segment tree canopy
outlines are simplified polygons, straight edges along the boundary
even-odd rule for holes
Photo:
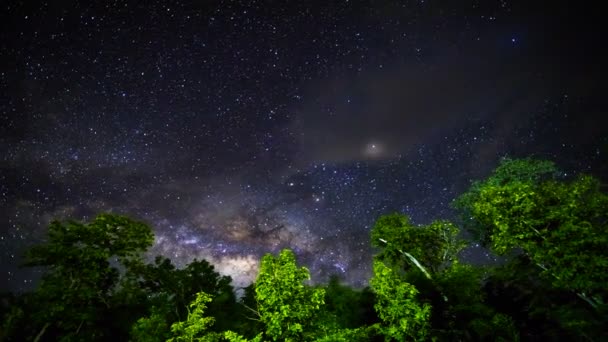
[[[72,221],[64,223],[55,221],[50,224],[47,242],[32,248],[26,255],[26,266],[42,266],[47,269],[36,292],[33,300],[38,303],[39,308],[33,308],[31,324],[41,330],[36,335],[39,339],[48,329],[63,339],[69,339],[76,335],[98,340],[104,333],[95,327],[104,319],[109,311],[111,299],[116,291],[120,276],[119,265],[125,266],[139,259],[141,254],[153,243],[153,235],[151,229],[145,224],[119,215],[101,214],[88,224]],[[110,264],[111,258],[117,259],[114,265]]]
[[[517,160],[505,159],[487,179],[474,182],[468,190],[453,202],[460,215],[460,221],[436,220],[426,224],[416,224],[406,215],[396,213],[380,216],[369,234],[375,252],[369,286],[360,290],[344,284],[335,276],[327,283],[312,284],[308,268],[298,265],[295,253],[288,249],[262,256],[257,278],[238,299],[229,277],[219,274],[209,262],[195,259],[183,268],[175,267],[169,258],[158,256],[152,260],[142,257],[153,242],[152,230],[144,223],[119,215],[103,213],[87,223],[72,221],[50,223],[47,240],[27,251],[24,267],[41,267],[44,275],[34,292],[0,297],[0,341],[44,340],[73,341],[220,341],[243,342],[281,341],[353,342],[358,341],[475,341],[566,340],[597,341],[607,340],[608,308],[606,304],[608,277],[608,195],[602,191],[599,180],[586,174],[565,178],[552,162],[529,159]],[[502,263],[485,267],[467,264],[459,257],[469,241],[463,240],[461,229],[474,233],[472,242],[486,246],[494,253],[505,256]]]
[[[274,341],[302,341],[310,339],[306,333],[313,325],[315,315],[324,303],[324,290],[307,287],[302,283],[310,278],[309,271],[304,267],[298,267],[293,252],[289,250],[283,250],[277,257],[267,254],[262,258],[259,273],[255,285],[256,298],[260,320],[266,325],[265,335]]]
[[[590,176],[582,175],[568,181],[551,178],[543,179],[543,175],[556,173],[551,162],[524,161],[505,161],[486,182],[479,183],[471,190],[460,198],[459,207],[466,209],[483,230],[492,249],[499,254],[504,254],[513,250],[521,251],[537,265],[556,287],[576,291],[594,306],[604,301],[601,297],[598,302],[588,296],[598,296],[605,290],[608,283],[608,251],[605,247],[608,243],[608,196],[600,191],[599,181]]]

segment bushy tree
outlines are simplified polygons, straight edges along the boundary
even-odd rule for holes
[[[220,331],[233,328],[235,322],[234,317],[236,310],[236,300],[230,277],[221,275],[215,271],[214,266],[205,260],[194,260],[185,267],[181,269],[176,268],[169,259],[157,255],[153,263],[149,264],[140,263],[131,265],[127,278],[124,284],[122,293],[126,296],[133,296],[137,298],[136,302],[142,303],[146,306],[143,314],[148,315],[151,320],[155,314],[157,320],[159,315],[165,318],[164,326],[168,327],[174,322],[184,319],[187,314],[190,303],[196,299],[197,293],[204,292],[212,298],[212,302],[206,305],[206,311],[208,315],[214,317],[217,323],[211,329],[215,331]]]
[[[607,294],[608,272],[608,251],[605,247],[608,243],[608,196],[600,190],[599,182],[593,177],[582,175],[570,180],[563,178],[551,162],[524,159],[520,160],[505,160],[488,179],[474,183],[470,190],[456,200],[456,206],[469,220],[483,243],[500,255],[517,255],[516,260],[512,261],[491,279],[494,293],[498,292],[512,298],[505,298],[505,303],[519,297],[521,303],[535,303],[524,314],[515,308],[510,308],[523,329],[538,335],[557,336],[564,333],[552,327],[557,321],[563,329],[569,329],[576,336],[592,336],[598,327],[608,322],[605,302]],[[531,332],[537,329],[522,325],[532,320],[550,327],[542,332]],[[571,299],[574,295],[582,299],[577,306]],[[593,313],[580,307],[586,302]],[[600,333],[594,336],[605,336]]]
[[[297,266],[295,256],[292,251],[285,249],[276,257],[270,254],[265,255],[261,261],[259,273],[255,285],[256,298],[258,305],[259,318],[266,326],[265,337],[275,341],[303,341],[312,339],[316,314],[324,303],[324,289],[307,287],[303,282],[309,279],[309,271],[304,267]]]
[[[475,218],[473,212],[473,205],[480,201],[481,190],[485,188],[502,186],[517,182],[523,182],[531,184],[537,184],[544,180],[555,179],[559,178],[560,173],[555,164],[551,161],[526,158],[527,159],[517,159],[503,158],[499,165],[488,177],[483,180],[477,180],[473,182],[467,191],[460,195],[453,201],[452,206],[457,210],[464,228],[473,234],[473,239],[485,246],[490,245],[490,234],[489,227]]]
[[[416,299],[418,292],[413,285],[406,282],[400,277],[398,273],[380,261],[374,261],[374,275],[370,282],[370,284],[376,295],[376,303],[374,306],[382,322],[380,326],[380,330],[388,339],[397,341],[414,340],[423,340],[429,335],[429,318],[431,313],[431,309],[430,305],[421,303]]]
[[[156,307],[152,307],[151,312],[148,316],[139,318],[131,328],[131,340],[135,342],[163,342],[171,337],[170,330],[166,316],[166,312]]]
[[[604,247],[608,246],[608,196],[600,192],[598,181],[588,176],[582,176],[571,182],[561,182],[551,181],[535,184],[524,182],[515,182],[499,186],[485,186],[480,189],[479,200],[473,203],[472,210],[474,217],[487,227],[494,251],[503,254],[515,248],[520,249],[544,271],[552,280],[554,286],[579,292],[591,294],[605,290],[608,282],[608,250]]]
[[[216,320],[212,317],[205,316],[205,309],[207,308],[207,304],[212,301],[212,297],[204,292],[198,292],[196,298],[189,306],[188,315],[186,320],[173,323],[171,326],[171,332],[173,336],[166,342],[213,342],[218,341],[222,338],[222,334],[209,331]]]
[[[599,181],[587,175],[566,180],[550,161],[505,159],[488,179],[476,182],[454,202],[463,219],[463,223],[483,245],[507,257],[503,264],[490,267],[478,267],[461,263],[457,256],[465,245],[455,224],[441,219],[426,225],[414,225],[406,215],[394,214],[380,217],[371,231],[372,245],[377,248],[369,289],[358,290],[342,285],[335,277],[326,285],[309,286],[305,283],[311,276],[306,268],[298,266],[293,252],[284,249],[276,256],[268,254],[262,258],[257,281],[246,289],[239,308],[229,277],[219,275],[209,262],[196,260],[179,270],[166,258],[158,257],[149,265],[140,256],[153,242],[152,230],[144,224],[122,216],[102,213],[89,223],[71,221],[50,223],[48,241],[32,248],[26,255],[26,265],[41,267],[45,273],[35,292],[14,297],[1,297],[0,314],[3,321],[0,340],[12,341],[29,340],[94,341],[127,340],[129,332],[132,341],[219,341],[242,342],[283,341],[323,341],[436,340],[517,341],[520,337],[524,340],[603,340],[608,338],[604,328],[608,323],[607,290],[608,270],[608,195],[601,191]]]
[[[150,228],[145,224],[125,217],[111,214],[100,214],[91,223],[82,223],[74,221],[62,222],[55,221],[50,224],[47,242],[33,247],[26,255],[26,266],[44,266],[45,273],[33,296],[39,308],[31,308],[31,318],[38,327],[37,339],[48,333],[61,340],[82,339],[97,340],[108,337],[113,333],[104,329],[111,304],[111,298],[115,293],[120,274],[118,265],[127,265],[139,259],[141,254],[153,243],[153,235]]]
[[[384,262],[399,272],[404,281],[416,289],[417,299],[430,305],[432,312],[429,319],[429,335],[440,340],[465,339],[491,340],[499,338],[516,339],[517,333],[507,322],[509,317],[498,313],[486,304],[482,291],[485,274],[482,268],[470,266],[458,262],[458,253],[467,245],[459,237],[460,232],[457,226],[448,221],[435,221],[427,225],[413,225],[407,216],[399,214],[381,216],[372,229],[372,242],[380,251],[374,256],[375,260]]]
[[[449,266],[452,261],[456,259],[458,253],[465,247],[465,243],[459,238],[459,229],[452,222],[441,220],[435,221],[428,225],[413,225],[408,216],[400,214],[383,215],[377,220],[371,232],[372,245],[380,248],[375,258],[406,270],[418,269],[428,278],[432,278],[432,273],[440,271],[444,268]]]

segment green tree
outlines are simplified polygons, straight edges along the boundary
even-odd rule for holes
[[[47,242],[32,248],[26,253],[26,266],[44,266],[45,272],[40,284],[33,295],[33,301],[38,305],[31,314],[31,318],[39,329],[35,340],[40,339],[45,333],[52,334],[55,339],[68,340],[99,340],[103,338],[109,338],[112,333],[104,329],[106,315],[110,310],[112,296],[115,292],[120,276],[119,268],[137,261],[141,255],[153,242],[153,235],[151,230],[146,224],[121,216],[110,214],[100,214],[91,223],[82,223],[74,221],[63,223],[55,221],[50,224]]]
[[[285,249],[276,257],[270,254],[265,255],[261,260],[260,270],[255,285],[256,296],[259,318],[265,325],[266,329],[265,333],[266,337],[274,341],[300,341],[311,340],[314,335],[315,316],[319,311],[324,302],[324,290],[307,286],[302,283],[310,278],[308,270],[304,267],[297,267],[295,256],[292,251]]]
[[[221,311],[229,313],[233,310],[236,303],[230,277],[220,275],[208,261],[195,259],[181,269],[176,268],[168,258],[157,256],[153,263],[133,265],[130,269],[129,277],[132,282],[131,286],[140,290],[140,295],[144,295],[148,298],[157,299],[152,302],[158,306],[167,305],[171,307],[174,320],[182,319],[187,310],[188,306],[196,297],[197,293],[204,292],[212,296],[213,300],[209,305],[209,312],[218,315]],[[165,299],[170,302],[164,303]]]
[[[158,336],[162,336],[167,334],[172,323],[182,320],[187,316],[190,305],[197,297],[197,293],[204,292],[213,300],[209,303],[205,303],[205,311],[208,316],[214,317],[216,323],[210,329],[217,332],[235,327],[235,318],[237,308],[236,298],[228,276],[221,276],[207,260],[194,260],[184,268],[179,269],[174,266],[169,259],[157,255],[153,263],[147,264],[142,263],[131,265],[127,278],[123,284],[122,293],[126,297],[133,297],[137,298],[126,301],[142,303],[144,309],[140,316],[148,315],[132,329],[132,339],[139,341],[149,341],[149,337],[142,337],[141,324],[155,324],[155,330],[159,331]],[[159,333],[164,326],[164,331]],[[161,317],[164,322],[160,323]]]
[[[545,160],[539,160],[527,158],[523,159],[517,159],[503,158],[496,169],[486,179],[473,182],[467,191],[460,195],[453,201],[452,206],[458,211],[463,227],[473,234],[473,238],[485,246],[490,245],[490,228],[475,218],[473,212],[473,205],[480,201],[481,190],[488,187],[494,187],[506,185],[515,182],[523,182],[533,184],[537,184],[544,180],[557,179],[560,173],[553,162]]]
[[[400,214],[383,215],[377,220],[371,232],[372,246],[381,248],[374,258],[389,264],[397,266],[405,270],[419,269],[427,278],[431,279],[433,273],[438,272],[449,266],[452,261],[456,259],[458,253],[465,247],[465,243],[458,237],[460,229],[448,221],[435,221],[428,225],[413,225],[408,216]]]
[[[171,332],[173,336],[166,342],[191,342],[195,341],[200,342],[213,342],[221,340],[222,334],[209,331],[209,328],[214,324],[215,320],[214,318],[205,316],[205,309],[207,308],[207,304],[212,301],[212,297],[202,291],[196,295],[196,299],[189,305],[187,320],[174,323],[171,326]]]
[[[170,328],[167,322],[166,312],[155,307],[152,307],[150,316],[139,318],[131,328],[131,341],[150,342],[163,342],[170,338]]]
[[[501,255],[514,249],[520,250],[543,270],[543,274],[550,277],[553,285],[559,288],[573,290],[594,307],[603,302],[602,298],[592,298],[604,294],[608,283],[608,250],[604,247],[608,245],[608,196],[599,190],[599,182],[590,176],[582,176],[571,182],[548,181],[538,184],[523,182],[513,182],[503,185],[486,185],[479,190],[479,200],[472,204],[472,214],[479,222],[487,227],[493,250]]]
[[[482,291],[485,274],[481,268],[463,264],[458,261],[458,253],[467,245],[459,237],[460,232],[457,226],[447,221],[435,221],[427,225],[413,225],[407,216],[399,214],[381,216],[372,229],[372,244],[380,248],[375,260],[384,262],[400,272],[404,282],[411,284],[418,292],[417,298],[422,302],[430,304],[431,310],[429,334],[441,340],[454,340],[463,339],[490,340],[499,338],[514,339],[518,333],[504,322],[509,320],[508,316],[502,316],[486,304]],[[500,320],[500,326],[496,326]]]
[[[570,180],[559,177],[560,173],[551,162],[524,159],[503,161],[496,171],[485,180],[474,183],[470,190],[456,200],[455,205],[471,223],[483,243],[499,254],[512,256],[507,265],[497,270],[488,283],[492,301],[512,314],[524,333],[550,339],[564,334],[564,330],[556,329],[557,322],[573,336],[585,336],[592,340],[605,338],[605,334],[596,332],[608,322],[606,312],[608,253],[605,247],[608,243],[608,196],[602,192],[598,181],[592,177],[583,175]],[[577,295],[579,299],[578,304],[572,301]],[[515,308],[507,303],[519,303]],[[522,312],[518,307],[529,308]],[[540,325],[547,328],[537,329]]]
[[[335,331],[319,335],[314,341],[317,342],[359,342],[380,341],[382,336],[378,334],[378,330],[379,326],[378,324],[368,326],[364,326],[352,329],[339,329]]]
[[[414,286],[408,283],[395,271],[380,261],[374,261],[374,275],[370,282],[372,288],[376,295],[376,301],[375,308],[382,322],[380,326],[380,331],[390,340],[400,341],[411,340],[423,340],[429,335],[429,319],[431,312],[431,306],[425,303],[423,304],[415,300],[418,292]]]

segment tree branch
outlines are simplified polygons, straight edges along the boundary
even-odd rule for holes
[[[420,263],[415,257],[408,253],[401,250],[402,249],[397,249],[401,254],[405,256],[421,271],[422,271],[425,276],[430,280],[432,280],[431,276],[424,266],[420,264]],[[388,245],[389,245],[388,241],[384,239],[380,238],[379,237],[379,241],[380,241]]]
[[[594,300],[591,298],[587,297],[585,293],[573,291],[571,290],[573,292],[580,298],[594,308],[592,309],[598,310],[598,303]],[[556,275],[543,265],[539,263],[536,263],[536,265],[556,279],[561,280],[559,276]]]
[[[34,340],[34,342],[38,342],[45,332],[46,330],[50,325],[50,324],[51,323],[47,322],[36,336]]]
[[[255,314],[259,317],[261,317],[261,316],[258,311],[254,309],[243,303],[239,303],[247,309]],[[256,318],[255,320],[257,320]]]

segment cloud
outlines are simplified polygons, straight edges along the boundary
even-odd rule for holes
[[[337,162],[395,157],[408,152],[412,147],[439,137],[471,120],[490,118],[494,120],[517,120],[528,115],[542,104],[546,95],[552,87],[550,79],[541,77],[542,73],[535,63],[524,63],[523,58],[510,51],[499,50],[490,53],[470,48],[467,53],[454,49],[438,49],[423,63],[418,61],[396,62],[391,66],[361,73],[351,77],[342,76],[311,84],[305,102],[294,109],[298,114],[293,123],[294,131],[301,131],[299,142],[302,152],[301,162],[308,163],[312,161]]]

